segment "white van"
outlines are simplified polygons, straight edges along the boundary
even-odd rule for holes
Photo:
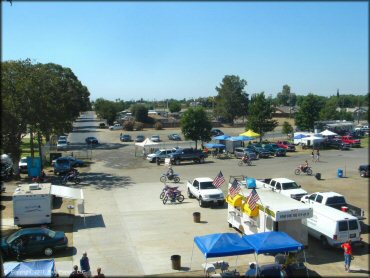
[[[330,207],[320,204],[315,204],[313,207],[313,216],[302,220],[303,224],[307,226],[309,235],[318,239],[319,239],[324,247],[331,246],[335,247],[339,247],[345,242],[350,239],[353,244],[362,243],[362,238],[360,237],[361,231],[360,223],[358,218],[341,211],[334,208]]]

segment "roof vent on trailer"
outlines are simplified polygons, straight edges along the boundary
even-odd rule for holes
[[[29,186],[29,190],[37,190],[41,189],[39,185],[40,184],[34,183],[36,184],[30,184]]]

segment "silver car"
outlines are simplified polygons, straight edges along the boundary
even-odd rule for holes
[[[240,147],[242,148],[235,148],[234,153],[235,157],[240,158],[244,156],[246,153],[251,160],[255,160],[259,159],[258,155],[254,152],[247,148],[246,148]]]

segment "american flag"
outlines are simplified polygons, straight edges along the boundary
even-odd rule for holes
[[[241,190],[240,184],[235,178],[234,181],[233,181],[231,186],[229,190],[231,197],[234,198]]]
[[[258,193],[257,195],[257,191],[254,189],[253,189],[249,196],[248,200],[248,204],[251,210],[254,210],[255,209],[257,205],[257,201],[260,199]]]
[[[213,181],[213,185],[217,188],[219,188],[225,181],[224,177],[221,171],[219,173]]]

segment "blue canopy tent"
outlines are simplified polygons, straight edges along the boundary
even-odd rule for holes
[[[216,234],[211,234],[203,236],[198,236],[194,237],[193,249],[194,251],[194,242],[204,255],[206,259],[206,265],[208,258],[229,256],[236,256],[248,254],[253,254],[255,251],[251,244],[242,238],[239,234],[233,233],[220,233]],[[190,268],[191,266],[193,255],[193,250],[191,259]]]
[[[210,148],[225,148],[225,145],[223,144],[211,143],[207,143],[205,146],[205,147]]]
[[[306,137],[310,137],[307,135],[301,134],[297,134],[299,135],[294,136],[294,139],[301,139]]]
[[[214,137],[213,138],[213,139],[218,140],[225,140],[230,137],[231,137],[231,136],[224,134],[225,135],[221,135]]]
[[[249,141],[254,140],[254,138],[246,136],[232,136],[234,137],[230,137],[225,140],[234,141]]]
[[[54,277],[55,271],[55,263],[53,258],[49,260],[30,261],[24,262],[10,262],[4,263],[4,271],[5,277]]]

